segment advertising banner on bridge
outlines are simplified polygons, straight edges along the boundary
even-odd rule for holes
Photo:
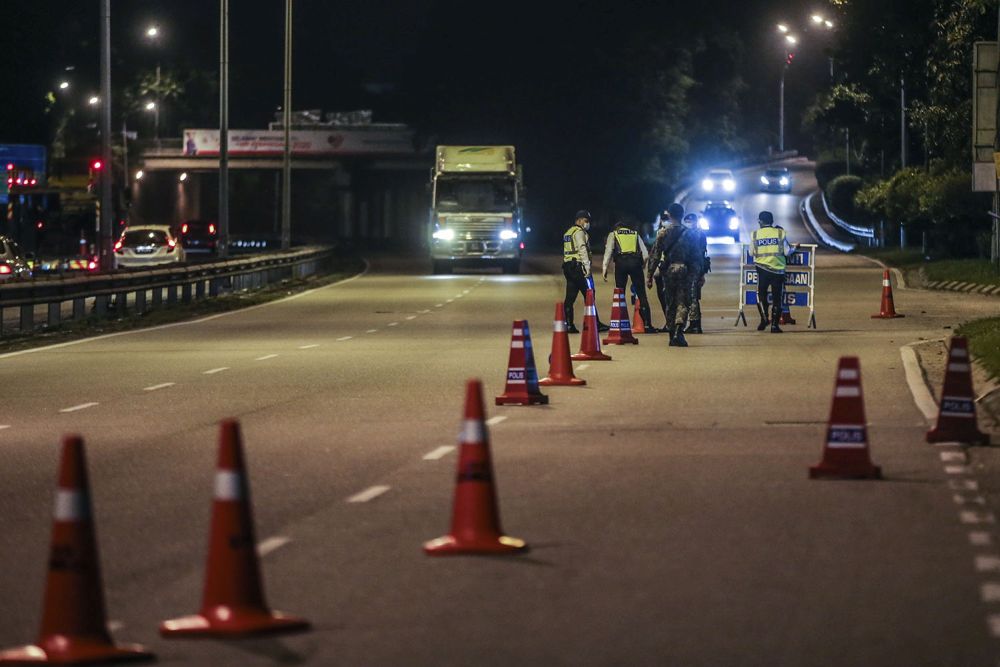
[[[415,153],[412,129],[376,128],[332,130],[299,130],[289,133],[293,156],[381,155],[405,155]],[[280,130],[229,130],[229,154],[233,156],[282,156],[284,151],[284,132]],[[218,156],[220,150],[219,129],[185,129],[183,137],[183,155],[188,156]]]
[[[783,296],[783,311],[789,312],[790,307],[809,307],[809,320],[807,328],[816,328],[814,296],[815,258],[816,244],[800,244],[799,249],[788,258]],[[739,300],[736,324],[742,323],[747,326],[745,306],[756,306],[758,302],[757,290],[758,275],[748,244],[742,244],[741,263],[739,274]],[[770,294],[767,300],[770,304]]]

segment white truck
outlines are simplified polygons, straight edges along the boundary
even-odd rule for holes
[[[498,263],[504,273],[518,273],[523,250],[522,213],[523,188],[520,166],[516,164],[514,146],[437,146],[435,163],[431,175],[431,202],[429,226],[429,244],[434,273],[450,273],[456,265],[470,266]]]

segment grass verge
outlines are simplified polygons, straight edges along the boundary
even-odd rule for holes
[[[968,337],[972,354],[982,365],[993,378],[1000,378],[1000,317],[994,317],[970,321],[960,326],[955,332],[959,335]]]
[[[326,273],[301,280],[291,280],[256,290],[232,293],[187,304],[179,303],[172,306],[164,306],[144,313],[127,312],[119,317],[112,316],[105,318],[91,316],[79,321],[67,321],[56,327],[45,327],[26,334],[9,334],[0,339],[0,354],[87,338],[112,333],[190,320],[224,312],[232,311],[280,299],[308,289],[312,289],[336,282],[356,274],[363,269],[363,261],[357,256],[341,256],[333,259]]]
[[[919,249],[895,249],[866,249],[863,254],[882,261],[887,265],[907,271],[916,271],[922,269],[928,281],[956,281],[974,283],[984,285],[1000,285],[1000,276],[988,260],[970,259],[947,259],[926,261]]]

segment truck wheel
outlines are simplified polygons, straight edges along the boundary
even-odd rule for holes
[[[451,263],[446,261],[440,261],[434,260],[432,263],[433,274],[437,275],[446,274],[451,274],[453,268]]]
[[[518,259],[505,261],[501,264],[503,274],[520,274],[520,260]]]

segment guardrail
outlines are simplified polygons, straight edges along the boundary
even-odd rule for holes
[[[801,200],[799,206],[802,214],[807,220],[808,227],[813,234],[819,241],[828,246],[842,252],[851,252],[857,247],[852,244],[846,244],[836,240],[825,231],[816,219],[811,207],[812,200],[817,192],[812,192],[805,199]]]
[[[845,231],[855,236],[872,239],[875,238],[875,233],[873,228],[859,226],[846,222],[831,211],[825,198],[825,193],[821,192],[821,198],[823,207],[825,213],[833,223]]]
[[[334,247],[305,247],[294,251],[187,266],[118,273],[66,277],[58,279],[0,285],[0,337],[3,333],[5,311],[14,310],[18,312],[17,329],[23,333],[32,331],[36,325],[35,311],[38,306],[45,306],[44,325],[51,327],[58,326],[64,319],[81,320],[87,317],[87,302],[92,301],[92,315],[103,317],[124,312],[143,313],[150,309],[214,297],[228,292],[260,288],[283,280],[303,278],[316,273],[334,257]],[[68,317],[64,317],[63,306],[71,303]]]

